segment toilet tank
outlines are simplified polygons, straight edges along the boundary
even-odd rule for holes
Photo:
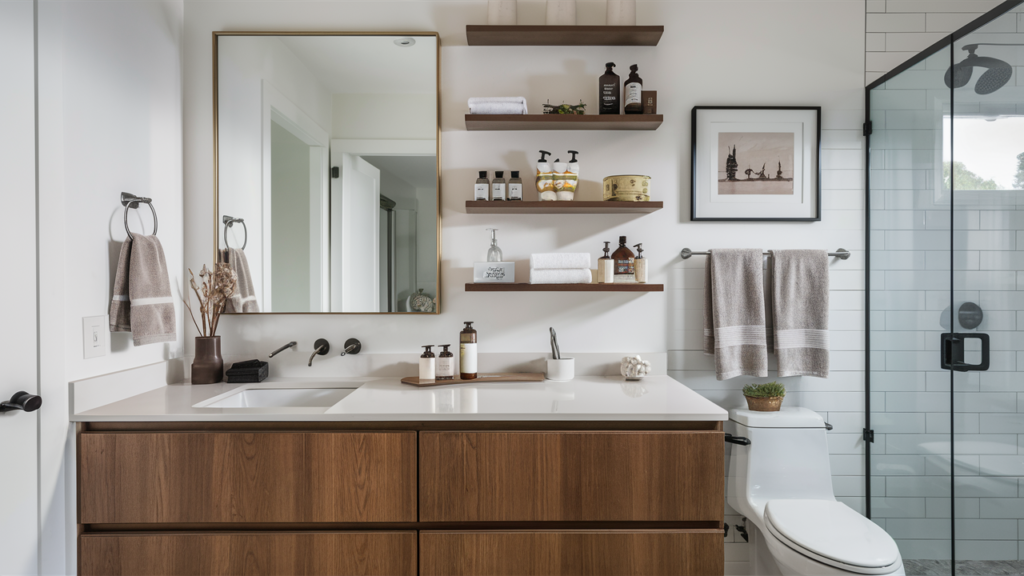
[[[745,410],[731,410],[729,426],[725,429],[734,435],[748,438],[751,443],[747,446],[732,444],[727,483],[727,499],[730,506],[745,515],[761,519],[766,502],[777,499],[811,499],[834,500],[825,425],[821,416],[807,408],[784,408],[778,412],[760,412]]]

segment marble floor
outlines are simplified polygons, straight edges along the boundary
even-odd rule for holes
[[[1024,575],[1024,560],[1016,561],[956,561],[956,576],[978,576],[983,575],[1002,576],[1006,575],[1013,576]],[[952,572],[952,561],[922,560],[910,560],[904,559],[904,566],[907,576],[949,576]]]

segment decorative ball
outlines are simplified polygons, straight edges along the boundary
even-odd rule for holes
[[[644,361],[639,355],[623,357],[620,364],[620,373],[628,380],[638,380],[650,373],[651,366],[649,361]]]

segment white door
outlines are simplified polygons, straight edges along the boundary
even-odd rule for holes
[[[20,391],[39,394],[37,358],[36,231],[34,48],[34,16],[32,0],[0,1],[0,78],[4,78],[4,89],[0,91],[0,156],[0,192],[4,205],[0,212],[0,263],[7,272],[0,291],[4,303],[0,310],[0,348],[3,365],[0,369],[0,402]],[[4,496],[0,509],[0,573],[7,575],[34,575],[39,573],[40,531],[38,473],[38,412],[9,411],[0,414],[0,493]]]
[[[332,158],[335,165],[340,167],[340,177],[331,180],[331,310],[335,312],[380,312],[380,239],[379,234],[380,170],[357,155],[346,153],[334,153],[332,144]]]

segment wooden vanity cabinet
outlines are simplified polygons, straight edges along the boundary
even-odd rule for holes
[[[679,576],[723,574],[724,453],[721,423],[582,423],[572,430],[567,422],[546,430],[541,423],[458,423],[217,423],[94,423],[79,425],[78,442],[79,573],[85,575],[227,574],[296,575],[554,575]]]

